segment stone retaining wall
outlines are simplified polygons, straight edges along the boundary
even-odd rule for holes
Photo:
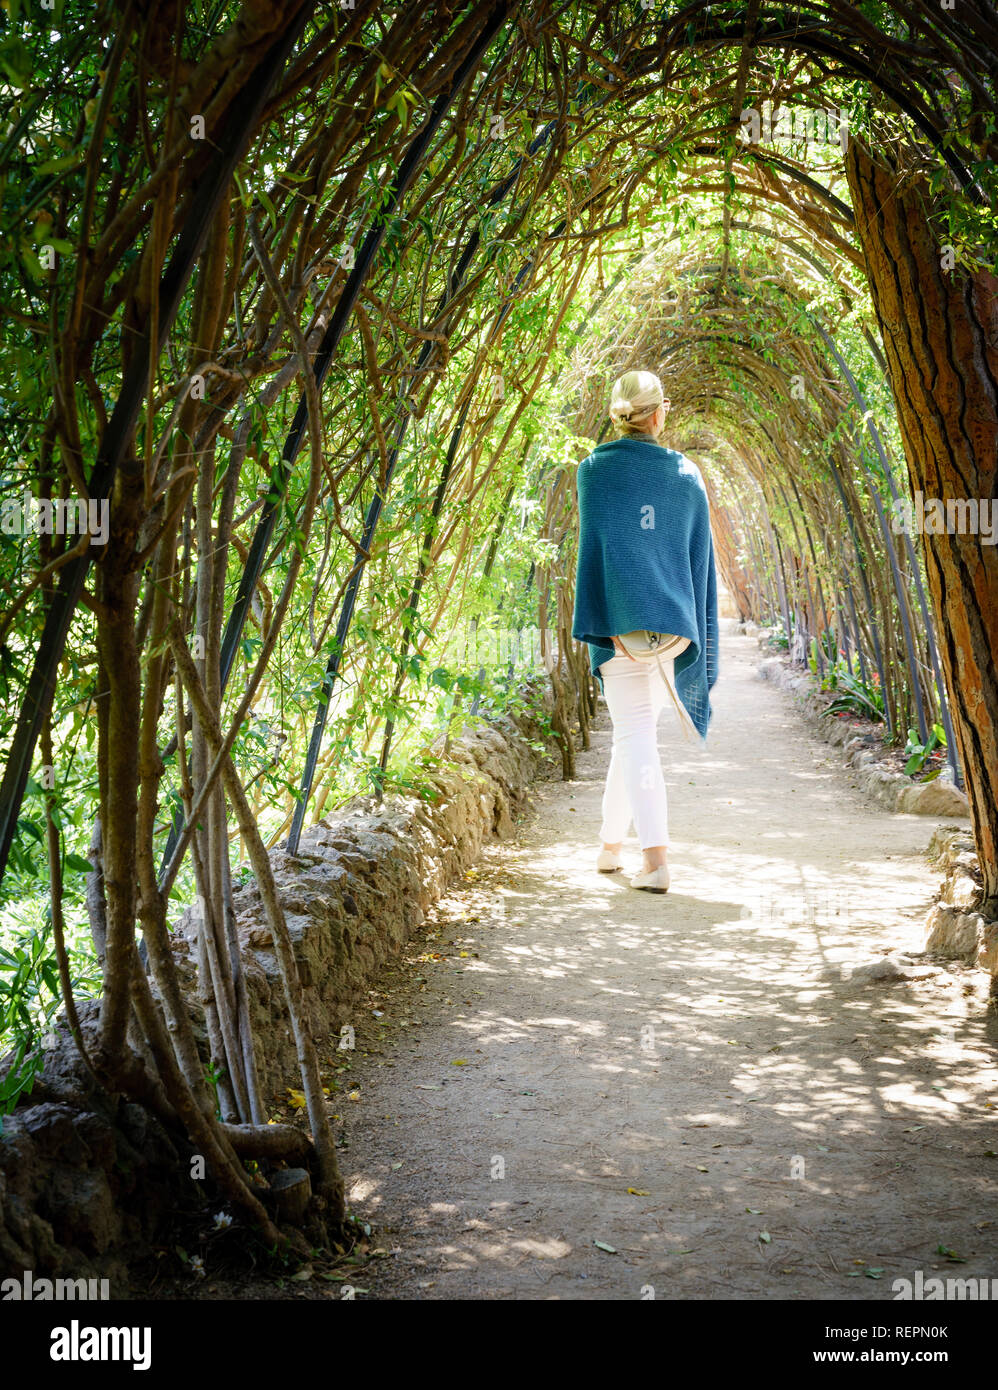
[[[435,802],[399,796],[360,799],[305,833],[296,857],[272,851],[278,886],[302,973],[313,1032],[320,1049],[338,1034],[383,964],[400,947],[455,878],[475,861],[487,841],[509,835],[526,807],[529,782],[554,769],[554,740],[542,732],[539,717],[502,717],[459,738],[432,779],[440,795]],[[89,1079],[64,1028],[55,1028],[57,1040],[30,1097],[4,1120],[0,1141],[0,1279],[31,1269],[45,1276],[110,1278],[114,1297],[124,1288],[129,1260],[166,1236],[177,1211],[196,1212],[205,1204],[207,1184],[196,1184],[189,1178],[189,1145],[181,1134],[169,1134],[143,1108],[102,1090]],[[279,975],[258,892],[252,881],[235,894],[238,931],[247,973],[260,1078],[265,1099],[288,1083],[300,1084]],[[192,959],[189,915],[182,917],[174,948],[191,1011],[203,1039]],[[99,1005],[83,1003],[84,1032],[96,1025]]]
[[[438,801],[392,795],[379,804],[371,797],[357,799],[342,813],[326,818],[303,834],[296,857],[276,848],[270,856],[301,974],[313,1037],[320,1045],[352,1022],[353,1012],[385,961],[397,952],[449,885],[475,862],[487,840],[509,837],[526,804],[527,789],[547,760],[536,721],[504,717],[464,735],[451,746],[447,765],[432,777]],[[265,1098],[287,1085],[301,1082],[285,1007],[282,982],[258,887],[252,882],[234,893],[237,928],[247,980],[259,1078]],[[181,918],[177,954],[193,989],[193,922],[189,913]]]
[[[978,910],[982,895],[980,867],[973,840],[965,830],[951,827],[939,827],[931,838],[928,853],[931,862],[943,871],[944,877],[938,901],[931,908],[926,919],[926,950],[939,955],[977,965],[993,974],[998,973],[998,923],[988,922]]]

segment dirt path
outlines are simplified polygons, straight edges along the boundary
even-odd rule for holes
[[[894,1278],[998,1276],[998,1149],[995,1056],[983,1033],[987,983],[981,973],[946,964],[923,978],[859,984],[840,980],[838,968],[921,948],[921,924],[935,880],[923,857],[934,822],[875,809],[862,800],[828,747],[803,730],[785,696],[755,677],[759,649],[749,639],[728,635],[709,746],[703,755],[672,739],[668,713],[659,729],[670,796],[673,887],[665,898],[637,892],[592,868],[609,731],[601,727],[574,783],[540,784],[536,811],[517,843],[493,850],[468,887],[442,903],[437,925],[371,1003],[382,1014],[360,1028],[351,1071],[360,1099],[336,1095],[348,1142],[342,1156],[352,1211],[371,1222],[384,1256],[363,1274],[367,1298],[617,1299],[662,1298],[891,1298]]]

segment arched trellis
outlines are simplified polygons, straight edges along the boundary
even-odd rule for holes
[[[903,590],[897,569],[897,563],[892,567],[898,587],[898,594],[902,601],[901,611],[899,614],[906,631],[906,638],[908,638],[909,666],[909,672],[912,677],[912,687],[916,693],[916,699],[920,697],[920,691],[919,687],[916,683],[919,679],[919,669],[915,660],[915,653],[913,653],[912,634],[908,620],[908,613],[903,605]],[[837,484],[841,502],[849,521],[849,525],[853,533],[853,540],[856,546],[856,554],[862,561],[862,549],[859,548],[859,542],[855,534],[855,522],[852,517],[851,508],[846,501],[844,493],[841,492],[841,480],[835,472],[835,484]],[[881,657],[876,634],[876,627],[874,627],[874,656],[876,656],[877,667],[881,677],[881,683],[884,679],[883,674],[884,669],[883,662],[883,657]],[[880,514],[881,530],[884,540],[890,549],[891,538],[890,533],[885,527],[885,523],[883,515],[883,505],[877,509]],[[815,548],[813,548],[813,539],[809,530],[806,530],[806,537],[808,537],[808,546],[812,555],[812,559],[816,564]],[[951,756],[951,762],[955,764],[955,755],[954,742],[951,737],[949,740],[949,756]],[[632,355],[626,360],[621,359],[617,365],[621,371],[632,359]],[[817,577],[817,585],[819,585],[819,606],[824,608],[824,600],[820,594],[820,573]],[[923,739],[926,734],[926,724],[923,716],[920,720],[920,725],[922,728]],[[868,469],[866,471],[867,482],[873,487],[873,481]],[[799,501],[799,495],[795,482],[791,479],[791,485]],[[860,567],[860,574],[862,574],[863,582],[866,582],[866,574],[865,567]],[[830,342],[827,334],[823,334],[823,339],[827,347]],[[815,601],[812,596],[809,601],[809,606],[813,608]],[[809,588],[809,579],[805,572],[805,585]],[[779,574],[783,575],[783,562],[781,562]],[[855,613],[855,597],[852,600],[853,613]],[[938,682],[938,676],[937,683],[941,695],[942,693],[941,682]],[[917,570],[915,570],[916,589],[920,587],[917,583]],[[798,549],[801,548],[801,539],[798,534]],[[709,278],[710,268],[706,267],[705,273]],[[890,710],[888,710],[888,727],[890,727]],[[869,417],[867,417],[865,422],[868,428],[870,424]],[[949,720],[944,707],[944,719]],[[920,607],[924,601],[924,594],[920,600]],[[855,385],[855,381],[851,381],[851,390]],[[862,657],[862,644],[860,644],[860,657]],[[815,332],[819,331],[820,325],[816,325]],[[849,595],[852,599],[852,591],[849,587]],[[865,406],[861,399],[859,403]],[[935,665],[935,672],[939,668]],[[853,623],[855,623],[855,617],[853,617]],[[819,664],[821,659],[819,652]],[[909,551],[909,556],[913,554]],[[855,396],[855,390],[852,395]],[[875,431],[877,427],[873,427]],[[792,523],[795,527],[796,523]]]
[[[551,225],[562,227],[562,243],[528,287],[564,271],[571,250],[595,262],[614,233],[628,233],[632,205],[648,212],[650,200],[642,201],[643,181],[658,178],[667,160],[666,150],[640,150],[642,123],[648,121],[647,100],[693,73],[706,55],[723,53],[727,72],[698,118],[677,111],[668,148],[686,164],[694,157],[705,163],[701,185],[718,176],[725,182],[723,236],[710,257],[713,302],[721,308],[733,270],[734,193],[745,179],[764,197],[793,201],[788,184],[814,195],[818,203],[799,201],[801,227],[819,228],[831,246],[847,247],[854,267],[860,255],[841,233],[843,200],[789,160],[738,150],[735,142],[742,95],[751,92],[754,68],[768,53],[792,51],[825,64],[838,64],[835,80],[847,74],[890,96],[912,125],[905,140],[923,140],[921,147],[955,176],[950,202],[981,206],[980,142],[965,133],[953,111],[931,97],[931,75],[944,63],[974,86],[979,45],[995,34],[991,12],[972,2],[944,29],[935,10],[920,1],[906,13],[925,25],[916,42],[884,32],[848,5],[805,6],[805,20],[789,26],[779,12],[767,7],[688,5],[669,15],[645,14],[641,24],[630,23],[619,6],[597,6],[583,17],[547,6],[471,7],[454,17],[432,10],[415,16],[404,35],[385,23],[373,53],[356,40],[381,20],[372,5],[359,5],[358,12],[311,27],[300,51],[289,58],[284,78],[264,83],[261,53],[292,52],[298,31],[311,24],[308,7],[275,8],[270,18],[280,33],[257,32],[259,52],[244,61],[230,81],[227,68],[255,14],[251,6],[233,34],[206,37],[204,52],[186,56],[166,85],[166,108],[208,112],[213,140],[223,137],[225,109],[237,110],[237,93],[268,122],[288,110],[293,116],[304,94],[329,89],[331,74],[342,75],[328,53],[341,39],[356,46],[344,61],[353,105],[345,102],[338,123],[327,119],[329,146],[320,119],[296,147],[301,132],[290,119],[288,178],[277,195],[278,176],[244,203],[223,198],[230,181],[221,154],[199,161],[204,202],[183,170],[177,139],[167,139],[159,165],[151,142],[150,170],[129,171],[128,197],[102,222],[96,250],[84,231],[75,305],[65,311],[68,331],[53,353],[72,390],[93,371],[93,351],[110,323],[141,323],[173,237],[175,258],[185,246],[184,236],[200,236],[205,245],[195,300],[183,300],[184,322],[168,341],[173,350],[184,339],[188,371],[175,373],[185,381],[205,359],[220,383],[216,396],[202,408],[194,399],[175,405],[160,354],[132,350],[132,336],[126,332],[124,387],[109,427],[127,426],[115,450],[121,464],[137,439],[146,474],[144,494],[124,487],[113,498],[113,520],[123,574],[129,563],[149,581],[139,610],[136,595],[125,585],[114,623],[105,592],[92,597],[100,642],[101,681],[97,689],[103,748],[110,732],[135,738],[140,754],[136,768],[133,745],[113,764],[113,779],[102,786],[101,807],[114,821],[103,868],[112,868],[103,1032],[104,1053],[123,1040],[123,1026],[132,1026],[150,1043],[168,1081],[169,1102],[197,1132],[246,1209],[259,1216],[243,1189],[226,1132],[197,1117],[206,1097],[202,1078],[186,1075],[195,1059],[177,1012],[166,942],[166,893],[183,849],[178,844],[159,886],[150,875],[157,793],[165,773],[156,764],[160,711],[171,695],[178,727],[176,750],[183,766],[189,734],[183,702],[189,698],[204,756],[193,780],[180,768],[186,825],[193,830],[199,809],[212,806],[211,779],[224,775],[228,803],[237,808],[255,869],[266,893],[268,872],[231,754],[240,721],[250,712],[251,695],[236,706],[238,717],[226,732],[221,719],[221,670],[232,671],[239,635],[263,589],[264,574],[280,554],[281,536],[273,527],[277,503],[264,501],[258,541],[245,546],[230,635],[216,639],[227,576],[224,561],[233,532],[230,523],[245,456],[229,450],[230,471],[216,493],[215,452],[223,420],[247,395],[247,382],[276,366],[281,383],[322,374],[307,355],[331,337],[344,342],[349,321],[355,344],[364,339],[360,366],[374,381],[385,371],[400,379],[413,370],[409,338],[402,330],[382,344],[381,329],[399,317],[400,259],[413,268],[405,287],[417,335],[438,330],[424,306],[442,284],[441,266],[460,264],[461,252],[446,237],[443,194],[440,170],[434,171],[432,141],[408,136],[409,115],[420,101],[430,123],[433,111],[448,110],[446,149],[436,152],[455,161],[454,196],[472,202],[475,159],[467,158],[469,121],[485,119],[501,93],[511,113],[529,107],[530,144],[540,123],[548,149],[540,171],[518,164],[509,190],[517,200],[501,248],[518,265]],[[289,475],[307,422],[312,430],[310,472],[300,516],[306,544],[319,493],[373,522],[364,550],[373,549],[374,527],[383,519],[384,474],[402,467],[406,414],[396,421],[392,447],[377,455],[383,470],[375,479],[373,439],[351,425],[342,399],[331,405],[321,421],[313,388],[300,407],[282,458]],[[321,299],[304,349],[300,324],[308,281],[329,258],[349,220],[345,208],[361,204],[373,190],[361,188],[365,170],[374,170],[391,189],[412,188],[413,196],[407,211],[414,222],[429,205],[438,209],[433,231],[443,250],[418,246],[422,233],[396,218],[370,230],[364,276],[335,276]],[[814,528],[793,536],[798,520],[813,503],[809,488],[793,486],[785,491],[790,531],[774,526],[770,509],[784,506],[773,488],[767,506],[751,495],[773,556],[773,575],[789,633],[789,588],[799,572],[804,590],[815,580],[809,608],[825,611],[827,595],[818,591],[819,553]],[[45,718],[42,709],[58,656],[51,634],[65,629],[84,587],[72,598],[68,580],[76,571],[66,567],[60,589],[73,600],[52,598],[52,585],[46,587],[50,633],[40,670],[49,674],[33,685],[16,742],[6,828],[12,836],[35,735]],[[174,1011],[176,1066],[159,1020],[158,1005],[134,978],[134,925],[140,918],[165,1009]],[[864,252],[877,249],[877,234],[895,234],[882,202],[872,209],[864,191],[871,183],[864,165],[852,170],[862,215],[855,228]],[[543,522],[562,561],[570,534],[558,510],[571,502],[563,471],[543,473],[549,504]],[[306,1038],[301,1051],[303,1075],[317,1145],[322,1146],[327,1188],[335,1206],[336,1186]],[[467,442],[469,455],[492,421],[472,417],[473,381],[450,411],[451,439]],[[786,442],[773,427],[750,434],[743,452],[749,477],[763,472],[769,456],[788,458]],[[64,394],[54,407],[51,428],[62,452],[57,466],[70,477],[78,459],[74,419]],[[871,538],[854,500],[855,480],[844,473],[845,458],[831,460],[840,471],[833,485],[873,570]],[[321,428],[334,432],[343,459],[356,458],[346,498],[339,497],[340,478],[323,478]],[[456,457],[447,460],[426,519],[438,521],[458,488],[472,489]],[[184,271],[149,320],[149,342],[160,344],[170,328],[172,293],[178,297],[192,260],[190,242],[176,264]],[[597,131],[596,115],[579,111],[578,96],[591,83],[615,102],[613,126]],[[190,658],[186,637],[192,612],[210,614],[206,666],[201,672]],[[986,728],[971,759],[978,824],[990,825],[979,788],[986,784]],[[136,159],[146,158],[145,111],[129,105],[131,88],[122,87],[119,120],[134,120]],[[272,608],[278,626],[259,620],[263,649],[271,652],[293,590],[287,584]],[[421,524],[416,533],[416,583],[408,585],[402,607],[434,571],[424,563],[427,533]],[[449,283],[463,298],[460,309],[485,292],[484,256],[479,272]],[[361,291],[371,285],[376,270],[384,313],[373,334]],[[609,178],[600,162],[632,147],[637,155],[627,177]],[[720,393],[715,425],[732,428],[740,402],[736,392]],[[335,563],[356,564],[345,526],[332,547]],[[224,202],[224,220],[207,229],[208,214],[190,221],[190,212],[210,208],[210,196]],[[133,249],[133,265],[119,281],[109,282],[108,262]],[[733,341],[728,369],[748,380],[744,343]],[[145,687],[121,680],[124,659],[140,672],[139,652],[146,656]],[[49,287],[52,323],[61,322],[63,290],[57,276]],[[449,343],[471,329],[465,315],[456,311],[448,317]],[[286,981],[292,1013],[299,1022],[302,1016],[291,960]],[[455,83],[455,74],[476,50],[481,58],[467,84]],[[900,360],[896,345],[889,344],[883,358],[896,385]],[[876,38],[883,38],[882,60],[875,66],[862,51]],[[964,739],[977,732],[965,705],[958,721]],[[414,357],[417,372],[436,360],[425,346]],[[204,845],[217,858],[220,831],[217,823]],[[98,95],[100,121],[111,112],[112,96]],[[141,996],[137,1016],[129,1014],[129,992],[134,986]],[[955,654],[950,644],[943,664],[952,685]],[[139,808],[130,831],[121,818],[133,801]],[[112,47],[123,65],[128,27]],[[90,161],[86,177],[98,188],[100,161]],[[530,337],[519,325],[520,340],[535,346],[545,341],[539,332]],[[144,395],[147,412],[141,439],[135,428]],[[213,536],[211,509],[217,498],[222,524]],[[138,1092],[141,1068],[136,1063],[126,1084]],[[247,684],[255,691],[264,673],[259,661]],[[476,194],[481,200],[504,181],[491,179]],[[862,655],[861,626],[852,603],[853,630]],[[88,403],[99,420],[101,382]],[[58,211],[63,225],[72,222],[67,200]],[[234,135],[225,155],[235,161],[239,144]],[[277,910],[274,939],[286,944]],[[295,553],[291,521],[282,538]],[[280,173],[272,144],[264,159]],[[494,22],[495,49],[482,39]],[[196,584],[188,584],[192,555],[196,557]],[[428,382],[420,401],[424,410],[433,394]],[[130,846],[131,858],[114,855],[120,844]],[[253,411],[247,406],[244,421],[252,433]],[[163,66],[164,58],[151,50],[146,56]],[[956,315],[955,299],[947,298],[947,313]],[[246,516],[255,515],[256,502],[245,504]],[[99,567],[102,583],[114,566]],[[890,602],[878,595],[888,621]],[[233,332],[223,342],[223,332],[231,319]],[[815,320],[831,337],[831,323]],[[481,320],[493,322],[494,304]],[[484,353],[476,364],[477,373],[485,369]],[[392,555],[409,554],[399,542]],[[418,293],[420,283],[430,291],[428,299]],[[197,474],[197,491],[185,479]],[[600,149],[583,145],[598,138]],[[393,106],[381,104],[385,90]],[[374,484],[374,500],[363,495]],[[214,547],[223,558],[208,559]],[[417,81],[425,91],[412,96]],[[391,547],[395,531],[383,543]]]
[[[86,495],[98,501],[107,501],[131,443],[142,406],[152,358],[161,354],[189,281],[207,240],[211,223],[239,160],[253,135],[262,110],[308,18],[309,8],[304,7],[278,40],[264,54],[242,89],[235,95],[215,140],[216,153],[193,189],[191,204],[159,287],[157,311],[135,351],[100,446],[97,464],[86,485]],[[51,706],[58,664],[62,656],[72,619],[80,603],[91,560],[89,548],[65,566],[46,612],[45,627],[24,695],[18,725],[7,757],[0,793],[0,879],[6,865],[39,733]]]
[[[884,37],[854,16],[835,15],[842,32],[830,36],[827,29],[828,13],[805,5],[821,23],[795,26],[791,46],[800,51],[839,59],[847,70],[890,98],[910,119],[955,174],[965,194],[980,204],[986,198],[951,139],[946,141],[923,102],[902,90],[903,72],[900,56],[906,45],[892,44],[899,63],[882,63],[876,70],[848,43],[851,32],[858,29],[860,41]],[[268,502],[256,534],[223,642],[222,685],[227,682],[247,611],[272,530],[277,505],[290,466],[303,438],[307,413],[303,397],[286,445],[273,502]],[[320,384],[384,233],[384,225],[370,230],[358,261],[339,296],[332,321],[320,347],[313,371]],[[790,38],[780,19],[767,29],[767,10],[757,5],[751,9],[751,46],[745,29],[713,24],[688,36],[693,47],[737,39],[747,48],[786,47]],[[41,714],[48,697],[39,700],[33,720],[24,723],[11,766],[19,769],[6,798],[12,811],[4,826],[5,836],[0,841],[0,870],[5,860]],[[433,114],[414,142],[386,199],[389,210],[411,180],[430,139],[453,100],[453,93],[440,99]],[[769,154],[766,162],[817,192],[845,214],[848,207],[799,170]],[[663,21],[658,43],[666,52],[682,26],[703,7],[695,4]],[[50,667],[65,640],[54,620],[66,626],[79,599],[78,594],[73,603],[53,608],[51,655],[45,652]],[[485,32],[492,39],[514,7],[501,5],[492,7]],[[82,587],[85,571],[74,565],[65,577]],[[298,29],[286,35],[289,47],[308,14],[303,11],[297,18]],[[269,89],[256,87],[257,97],[261,106]],[[647,71],[646,61],[634,65],[637,72]],[[620,70],[625,83],[629,76],[626,63]],[[475,68],[477,57],[467,70]]]

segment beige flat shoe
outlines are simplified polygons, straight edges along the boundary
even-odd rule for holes
[[[596,866],[599,872],[608,873],[619,871],[622,867],[622,860],[620,855],[601,848],[597,857]]]
[[[670,884],[670,874],[667,866],[662,866],[649,873],[643,873],[630,878],[630,887],[645,891],[663,894],[668,891]]]

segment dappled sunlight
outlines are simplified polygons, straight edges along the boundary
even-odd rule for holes
[[[128,1264],[133,1246],[207,1291],[212,1281],[183,1228],[199,1201],[226,1201],[201,1254],[251,1232],[257,1253],[337,1249],[351,1272],[426,1297],[822,1296],[872,1298],[889,1255],[986,1263],[993,1251],[992,1055],[980,1037],[987,1003],[972,965],[925,958],[922,924],[945,860],[948,898],[933,917],[932,946],[994,968],[998,881],[998,526],[994,251],[998,161],[994,0],[834,0],[793,8],[731,0],[456,4],[227,0],[198,5],[2,1],[0,25],[0,401],[5,447],[0,499],[0,1247],[18,1266]],[[336,1295],[339,1272],[307,1266],[287,1279],[295,1297]],[[339,1158],[354,1202],[388,1234],[376,1251],[343,1209]],[[923,856],[933,816],[965,822],[930,870]],[[624,844],[622,873],[596,872],[599,827]],[[649,849],[669,843],[669,875],[624,832],[631,811]],[[656,702],[669,825],[646,714]],[[604,803],[612,707],[618,748]]]
[[[994,1143],[996,1089],[992,1056],[967,1010],[963,977],[938,967],[919,978],[853,984],[848,970],[901,949],[918,953],[928,881],[916,855],[926,830],[908,818],[842,805],[842,774],[808,777],[802,742],[784,782],[806,791],[745,789],[759,762],[744,763],[734,729],[710,770],[718,785],[691,785],[670,771],[673,886],[665,897],[635,893],[626,882],[639,854],[629,841],[622,874],[597,875],[592,863],[604,764],[595,750],[571,786],[541,785],[538,821],[527,824],[521,845],[489,851],[475,911],[455,938],[469,958],[437,962],[425,988],[451,1002],[436,1018],[428,1005],[419,1057],[405,1064],[419,1102],[404,1101],[409,1144],[398,1148],[398,1172],[366,1173],[357,1197],[371,1213],[390,1206],[393,1221],[425,1228],[426,1287],[445,1291],[448,1277],[532,1279],[543,1297],[545,1265],[581,1280],[604,1239],[634,1266],[664,1261],[681,1283],[684,1264],[709,1249],[723,1262],[730,1229],[754,1231],[801,1223],[841,1250],[839,1203],[847,1202],[855,1248],[863,1252],[863,1232],[883,1224],[885,1203],[924,1190],[927,1155],[942,1153],[967,1166]],[[410,1168],[439,1164],[449,1202],[406,1204]],[[756,724],[777,720],[776,699],[755,697]],[[820,835],[798,823],[828,796]],[[967,1168],[975,1192],[992,1191],[988,1169]],[[752,832],[734,844],[733,824]]]

